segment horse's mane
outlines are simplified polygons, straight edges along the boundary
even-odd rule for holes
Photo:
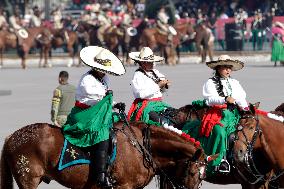
[[[137,127],[141,130],[146,129],[148,127],[151,131],[154,136],[157,136],[157,138],[161,138],[165,140],[173,140],[177,142],[186,143],[188,143],[194,146],[194,143],[190,141],[189,141],[182,137],[178,134],[172,131],[165,128],[152,125],[150,125],[150,126],[142,122],[134,122],[130,125]]]
[[[180,111],[186,113],[190,112],[194,107],[193,105],[189,104],[187,105],[186,105],[178,109]]]
[[[284,118],[284,103],[280,104],[275,110],[276,111],[272,111],[270,112],[279,116],[283,116]]]

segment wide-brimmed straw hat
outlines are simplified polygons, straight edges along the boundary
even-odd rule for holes
[[[273,25],[281,27],[283,30],[284,28],[284,24],[278,21],[277,21],[273,23],[275,24]]]
[[[238,60],[234,60],[228,55],[221,55],[219,56],[217,61],[213,61],[207,62],[206,63],[207,66],[212,69],[216,69],[217,66],[222,66],[227,65],[232,66],[232,70],[235,71],[242,69],[244,67],[244,63]]]
[[[152,50],[148,47],[144,47],[139,51],[141,52],[131,52],[129,53],[129,57],[134,60],[140,62],[159,62],[164,60],[164,58],[159,56],[154,55]]]
[[[123,64],[118,57],[116,57],[113,53],[106,49],[102,47],[96,46],[90,46],[83,48],[80,52],[80,58],[82,62],[91,67],[96,69],[96,70],[114,75],[122,75],[126,72],[125,68]]]
[[[19,36],[23,38],[24,39],[28,38],[29,36],[29,35],[26,29],[22,28],[21,28],[17,31],[19,35]]]

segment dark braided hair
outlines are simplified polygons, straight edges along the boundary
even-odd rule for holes
[[[223,91],[223,86],[221,82],[221,76],[217,70],[217,66],[216,68],[216,72],[214,77],[210,78],[211,80],[212,78],[214,85],[215,83],[216,89],[218,93],[221,97],[225,97],[225,95]]]

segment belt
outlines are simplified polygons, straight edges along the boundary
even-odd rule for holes
[[[89,105],[82,103],[78,101],[76,101],[75,104],[75,106],[83,109],[86,109],[90,107]]]

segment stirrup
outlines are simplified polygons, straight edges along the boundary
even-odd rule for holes
[[[226,174],[230,172],[230,166],[229,162],[225,159],[222,159],[220,164],[217,168],[218,172],[222,173],[226,173]],[[224,164],[226,166],[221,166],[221,164]]]
[[[97,178],[97,181],[98,185],[102,187],[103,188],[109,189],[114,187],[113,186],[112,179],[105,173],[100,173]]]

